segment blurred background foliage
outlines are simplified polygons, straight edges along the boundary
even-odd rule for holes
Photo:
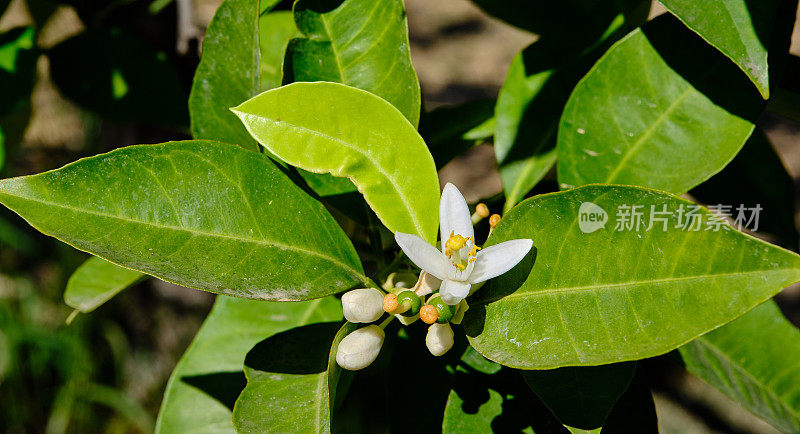
[[[187,98],[199,56],[199,41],[218,4],[219,0],[0,0],[0,177],[12,177],[54,169],[79,158],[138,143],[154,143],[189,138]],[[78,315],[67,325],[73,310],[63,303],[63,291],[72,272],[86,259],[86,255],[35,231],[6,208],[0,209],[0,431],[7,433],[36,433],[151,432],[168,376],[209,310],[214,296],[151,279],[142,282],[91,313]],[[441,183],[458,180],[468,201],[495,196],[503,190],[491,145],[471,146],[484,136],[483,116],[467,122],[460,113],[490,113],[513,58],[539,36],[490,18],[478,6],[465,0],[406,0],[413,62],[421,82],[425,111],[420,125],[431,147],[457,155],[463,147],[471,150],[440,168]],[[653,388],[661,432],[775,432],[770,427],[697,378],[687,375],[673,353],[640,364]],[[772,142],[797,187],[800,180],[800,124],[768,113],[760,121],[759,140]],[[800,291],[792,287],[777,297],[783,311],[797,325],[800,321]],[[454,131],[425,129],[449,119],[462,119],[464,128]],[[344,414],[355,419],[373,403],[350,402]],[[492,386],[474,389],[479,403],[490,399]],[[800,53],[800,35],[795,25],[792,53]],[[545,33],[560,21],[543,22],[534,31]],[[691,193],[702,200],[714,183]],[[371,380],[367,374],[354,385],[357,391]],[[461,372],[459,385],[468,387],[470,376]],[[665,11],[654,2],[650,19]],[[282,2],[279,8],[288,9],[291,2]],[[794,216],[775,216],[784,221]],[[796,237],[788,241],[796,248]],[[477,1],[483,7],[492,2]]]

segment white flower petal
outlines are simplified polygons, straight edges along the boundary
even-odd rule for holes
[[[444,244],[448,239],[452,231],[466,238],[474,237],[474,231],[468,207],[466,202],[463,196],[453,184],[449,183],[444,187],[441,198],[439,214],[442,245],[442,249],[444,249]]]
[[[530,250],[533,245],[533,241],[529,239],[519,239],[508,241],[492,246],[486,248],[478,252],[474,268],[468,280],[473,284],[482,282],[497,276],[506,272],[519,263]]]
[[[471,283],[452,280],[446,279],[448,280],[443,280],[440,290],[441,300],[448,305],[456,305],[469,294]]]
[[[353,290],[346,293],[342,296],[342,304],[344,316],[349,322],[358,323],[369,323],[375,321],[381,317],[384,312],[382,305],[384,296],[382,292],[374,288],[363,288]]]
[[[415,235],[396,232],[395,237],[398,244],[411,261],[423,270],[440,279],[446,278],[448,273],[446,258],[441,252],[421,238]]]
[[[337,349],[336,358],[337,363],[344,369],[353,370],[359,370],[368,366],[377,358],[384,340],[385,335],[383,330],[379,327],[375,325],[371,325],[359,329],[346,336],[340,343]]]
[[[435,356],[440,356],[446,353],[454,345],[454,333],[449,323],[442,324],[434,323],[429,328],[426,337],[426,345],[430,352]]]

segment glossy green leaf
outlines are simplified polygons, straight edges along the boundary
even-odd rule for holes
[[[800,281],[800,256],[736,231],[689,201],[655,190],[636,187],[591,185],[563,192],[538,196],[524,201],[505,215],[486,244],[491,245],[512,239],[527,238],[534,240],[534,249],[516,268],[490,281],[472,296],[464,324],[472,346],[487,358],[505,365],[529,370],[579,365],[599,365],[660,355],[738,317],[794,282]]]
[[[763,106],[761,99],[740,71],[725,58],[670,16],[665,15],[632,32],[612,47],[595,65],[574,90],[564,110],[558,133],[558,176],[563,188],[595,183],[645,185],[675,193],[683,193],[705,180],[724,167],[742,147],[754,128],[753,121]]]
[[[296,300],[317,298],[343,290],[358,283],[367,283],[353,245],[320,203],[313,200],[292,183],[270,160],[260,154],[225,144],[205,141],[187,141],[127,147],[76,162],[52,172],[0,181],[0,202],[19,214],[40,231],[107,260],[181,285],[240,297],[276,300]]]
[[[406,14],[402,0],[298,0],[293,7],[297,27],[306,37],[294,40],[290,43],[287,53],[287,76],[285,83],[295,81],[330,81],[349,85],[377,95],[392,104],[416,127],[419,119],[421,102],[419,82],[411,62]]]
[[[619,398],[628,388],[637,366],[634,361],[615,364],[595,366],[567,367],[551,370],[540,370],[522,371],[522,375],[526,382],[556,417],[564,424],[570,427],[589,430],[601,427]]]
[[[259,21],[260,76],[260,90],[264,91],[280,86],[283,78],[283,64],[285,52],[290,39],[299,36],[294,20],[292,11],[275,11],[261,14]]]
[[[335,360],[336,350],[340,341],[348,334],[358,328],[357,324],[322,323],[296,328],[270,337],[256,345],[247,355],[245,362],[245,374],[247,378],[247,385],[237,400],[234,408],[233,419],[237,432],[241,434],[248,433],[278,432],[329,433],[336,391],[342,371]]]
[[[737,64],[755,84],[765,100],[770,96],[768,60],[770,39],[775,24],[776,14],[781,0],[761,0],[757,1],[741,0],[708,0],[704,1],[682,0],[660,0],[663,5],[691,29]]]
[[[0,116],[5,116],[20,106],[23,102],[29,98],[34,84],[36,74],[35,69],[39,53],[35,46],[35,33],[32,27],[19,27],[0,34],[0,96]]]
[[[64,95],[83,107],[96,112],[105,118],[121,121],[145,121],[173,125],[185,125],[188,120],[186,105],[187,97],[184,92],[174,67],[166,60],[165,55],[145,45],[135,37],[120,29],[104,30],[93,29],[81,33],[58,44],[47,52],[52,79]]]
[[[441,168],[454,158],[465,152],[479,141],[491,137],[494,133],[492,117],[495,100],[475,100],[455,106],[444,106],[422,114],[419,131],[428,146],[436,164],[436,168]]]
[[[556,143],[558,124],[565,105],[573,88],[610,44],[641,23],[646,16],[635,12],[647,2],[621,1],[600,1],[605,7],[604,12],[593,18],[597,26],[606,25],[605,31],[587,46],[571,47],[563,41],[544,38],[527,47],[513,59],[504,83],[499,93],[495,111],[496,122],[494,148],[506,196],[504,211],[508,211],[517,203],[549,172],[556,162]],[[617,15],[609,13],[616,11]]]
[[[774,302],[768,301],[740,318],[723,327],[705,334],[679,349],[688,370],[723,392],[749,410],[785,432],[800,432],[800,390],[797,379],[800,372],[800,331],[785,319]]]
[[[434,162],[424,142],[415,129],[391,104],[365,91],[335,83],[296,83],[262,93],[233,109],[256,140],[271,152],[288,163],[309,171],[350,178],[380,219],[390,230],[416,234],[431,242],[437,238],[439,186]]]
[[[155,433],[218,434],[235,432],[232,420],[232,411],[235,401],[246,384],[243,365],[247,352],[257,343],[266,337],[303,325],[318,322],[337,320],[341,318],[341,304],[335,298],[326,298],[300,303],[280,303],[246,300],[220,296],[202,327],[171,375],[160,410]]]
[[[788,248],[796,249],[800,240],[795,220],[795,186],[793,178],[787,171],[763,130],[758,127],[734,160],[719,173],[697,187],[691,190],[690,194],[701,202],[711,205],[727,205],[732,218],[736,219],[740,213],[736,208],[743,207],[749,209],[761,208],[758,217],[758,231],[778,236]]]
[[[89,313],[112,298],[121,291],[133,285],[145,277],[142,273],[116,265],[98,257],[93,256],[86,260],[72,275],[68,281],[64,296],[65,303],[83,313]]]
[[[261,90],[260,79],[261,64],[259,46],[259,29],[260,9],[258,0],[225,0],[218,8],[206,31],[203,41],[201,59],[194,76],[189,101],[192,134],[195,139],[211,139],[238,145],[250,149],[258,149],[257,144],[228,109],[255,95]]]

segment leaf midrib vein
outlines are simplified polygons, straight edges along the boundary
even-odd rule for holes
[[[726,361],[737,371],[748,378],[765,392],[790,414],[800,419],[800,414],[783,401],[781,397],[764,383],[758,379],[752,374],[731,358],[723,351],[718,347],[710,342],[702,336],[695,339],[695,342],[706,347],[720,358]]]
[[[687,276],[623,282],[591,285],[545,288],[540,290],[520,292],[516,292],[491,301],[519,298],[537,297],[545,295],[614,288],[622,288],[636,285],[681,282],[711,278],[738,276],[745,276],[753,274],[763,274],[777,272],[783,272],[794,271],[800,273],[800,268],[788,268],[776,270],[754,270],[742,272],[736,272]]]
[[[321,258],[340,266],[349,271],[360,278],[362,274],[352,267],[330,256],[317,252],[299,247],[268,240],[261,240],[249,238],[245,238],[233,235],[201,231],[193,228],[159,224],[134,219],[129,217],[113,215],[97,211],[78,208],[54,202],[29,197],[15,196],[19,198],[40,204],[68,210],[79,213],[84,213],[123,221],[163,229],[186,232],[196,235],[214,238],[220,238],[229,239],[246,243],[254,243],[269,247],[275,247],[300,252]]]

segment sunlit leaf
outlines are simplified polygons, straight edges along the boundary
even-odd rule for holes
[[[68,282],[64,295],[65,303],[83,313],[89,313],[112,298],[121,291],[131,286],[145,277],[142,273],[113,264],[103,259],[93,256],[88,259],[73,273]]]
[[[473,347],[489,359],[511,367],[538,369],[580,365],[594,365],[640,359],[662,354],[744,314],[785,287],[800,280],[800,256],[736,231],[691,202],[656,190],[624,186],[586,186],[563,192],[544,195],[525,200],[505,215],[486,244],[491,245],[512,239],[527,238],[534,240],[534,250],[513,270],[492,280],[472,296],[463,324]]]
[[[259,47],[259,34],[258,25],[261,11],[258,0],[225,0],[219,7],[214,17],[209,24],[203,40],[201,60],[196,70],[189,99],[189,111],[191,119],[191,131],[194,138],[215,140],[238,145],[250,149],[258,149],[257,144],[228,109],[255,95],[261,90],[260,77],[261,65]]]
[[[379,96],[395,106],[416,127],[420,113],[420,89],[418,80],[411,62],[406,14],[402,0],[330,0],[326,1],[310,0],[298,0],[293,8],[298,29],[303,33],[304,37],[291,41],[287,53],[287,76],[284,83],[295,81],[332,81],[362,89]]]
[[[705,180],[721,169],[735,156],[752,132],[755,118],[763,107],[762,100],[738,68],[673,18],[665,15],[632,32],[616,44],[600,59],[572,93],[564,111],[558,131],[558,176],[563,188],[593,183],[644,185],[676,193],[683,193]]]
[[[718,389],[752,412],[785,432],[800,432],[800,389],[797,385],[797,379],[800,372],[800,331],[783,317],[775,302],[768,301],[730,324],[708,333],[681,347],[680,352],[688,370]]]
[[[436,239],[438,216],[439,184],[433,160],[422,138],[398,110],[385,101],[367,92],[340,84],[320,82],[316,83],[296,83],[263,93],[233,109],[253,136],[269,151],[288,163],[309,171],[350,178],[382,221],[390,230],[416,234],[432,242]]]
[[[296,300],[317,298],[343,290],[358,283],[368,283],[351,243],[322,205],[309,197],[291,182],[270,160],[260,154],[222,143],[203,141],[188,141],[127,147],[76,162],[51,172],[0,181],[0,202],[19,214],[40,231],[109,261],[185,286],[242,297],[276,300]]]

